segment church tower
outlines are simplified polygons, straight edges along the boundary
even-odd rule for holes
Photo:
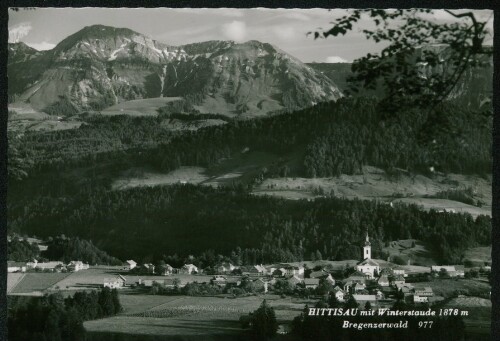
[[[366,234],[365,245],[363,248],[363,259],[371,259],[371,244],[369,240],[368,231]]]

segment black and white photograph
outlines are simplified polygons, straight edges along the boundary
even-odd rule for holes
[[[6,329],[9,341],[241,341],[264,340],[289,341],[434,341],[493,341],[492,299],[493,69],[494,9],[366,8],[184,8],[12,7],[8,8],[7,115],[7,232]]]

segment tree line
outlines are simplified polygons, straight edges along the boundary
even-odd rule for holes
[[[88,292],[77,292],[72,297],[64,298],[61,293],[57,293],[38,297],[10,296],[8,302],[8,318],[7,322],[9,339],[13,341],[24,340],[58,341],[71,340],[77,341],[86,339],[83,325],[84,321],[116,315],[123,310],[116,289],[104,288],[98,292],[94,291]]]
[[[23,203],[8,202],[9,230],[19,233],[36,234],[42,237],[64,234],[71,237],[93,240],[101,249],[117,258],[148,262],[162,259],[166,262],[175,261],[180,265],[189,262],[203,267],[214,266],[222,259],[228,259],[236,264],[252,264],[324,259],[336,260],[360,258],[365,232],[369,231],[374,258],[386,258],[382,250],[387,241],[413,238],[427,242],[440,262],[459,263],[465,249],[481,245],[491,245],[491,217],[479,215],[475,220],[470,214],[424,211],[415,205],[396,204],[392,206],[376,201],[350,200],[335,198],[322,198],[312,202],[253,196],[240,188],[214,188],[189,185],[176,185],[114,191],[98,187],[75,195],[70,199],[63,197],[39,197]]]

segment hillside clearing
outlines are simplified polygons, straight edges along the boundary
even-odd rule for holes
[[[330,178],[277,178],[267,179],[254,189],[253,194],[258,195],[268,195],[277,196],[289,199],[311,199],[329,195],[349,199],[363,199],[367,200],[378,199],[388,203],[395,203],[400,202],[408,204],[416,204],[427,210],[431,209],[470,213],[474,217],[482,214],[491,216],[492,183],[490,178],[485,179],[478,176],[453,174],[436,174],[432,178],[422,175],[415,175],[401,174],[397,177],[388,175],[385,171],[374,167],[367,166],[363,168],[363,174],[357,175],[342,175]],[[482,207],[471,206],[461,202],[445,199],[439,199],[430,197],[442,191],[469,188],[473,189],[476,198],[486,202]]]
[[[120,103],[117,104],[100,111],[101,114],[106,115],[119,115],[142,116],[154,116],[158,115],[158,109],[164,106],[168,103],[184,100],[180,97],[158,97],[156,98],[152,98],[133,100]]]

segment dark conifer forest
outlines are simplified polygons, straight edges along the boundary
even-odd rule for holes
[[[251,264],[319,258],[337,260],[359,258],[360,242],[367,228],[374,240],[374,255],[381,258],[383,244],[394,239],[414,238],[429,242],[441,262],[448,263],[458,262],[467,247],[490,244],[490,217],[421,211],[417,206],[388,206],[379,202],[353,201],[330,197],[312,201],[292,201],[253,196],[248,192],[259,178],[281,176],[329,177],[341,174],[358,174],[363,165],[377,166],[390,172],[401,169],[414,174],[428,173],[432,166],[436,171],[483,175],[491,172],[491,116],[447,104],[439,107],[433,115],[415,109],[389,116],[378,110],[371,99],[359,98],[321,104],[305,110],[253,120],[227,120],[226,124],[203,128],[196,131],[172,131],[166,128],[166,119],[184,119],[182,114],[161,114],[155,117],[102,116],[82,115],[83,125],[78,129],[48,132],[29,132],[11,139],[15,171],[10,172],[22,176],[11,178],[8,205],[9,231],[45,237],[63,235],[90,240],[98,248],[119,259],[153,260],[175,255],[181,258],[209,252],[233,257],[234,261]],[[270,165],[267,172],[219,189],[187,185],[131,189],[123,191],[111,191],[111,183],[121,171],[134,167],[148,167],[165,173],[181,166],[215,167],[221,160],[240,155],[244,148],[274,154],[277,161]],[[295,161],[289,164],[278,162],[284,156]],[[199,119],[199,115],[185,114],[185,120]],[[58,248],[56,259],[67,259]],[[206,256],[200,263],[211,263]]]

